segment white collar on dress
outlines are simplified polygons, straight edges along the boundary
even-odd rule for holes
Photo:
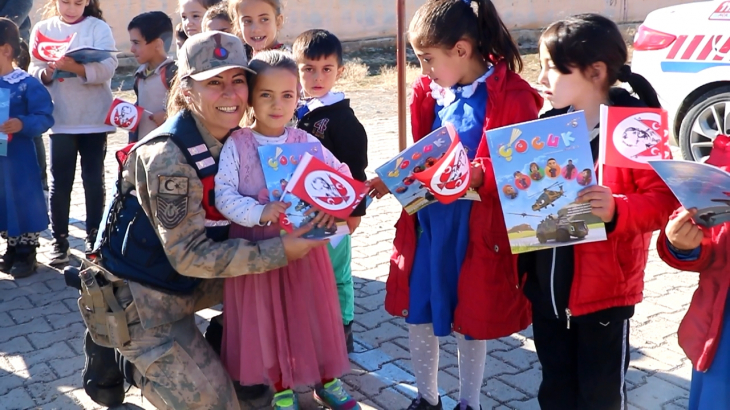
[[[494,72],[494,66],[490,66],[486,73],[477,79],[471,84],[463,86],[458,85],[448,88],[444,88],[433,81],[430,83],[431,95],[439,106],[447,107],[456,100],[456,93],[461,93],[462,97],[469,98],[474,95],[480,83],[485,83],[487,78]]]
[[[3,78],[1,79],[10,84],[14,84],[18,83],[24,79],[30,77],[30,76],[27,72],[17,68],[15,70],[8,74],[2,77]]]

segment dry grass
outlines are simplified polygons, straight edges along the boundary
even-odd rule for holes
[[[395,91],[397,87],[397,71],[395,67],[391,66],[384,66],[380,68],[377,74],[370,74],[368,66],[360,58],[345,62],[345,69],[337,84],[337,88],[345,92],[366,89],[370,90]],[[416,79],[420,72],[419,68],[410,64],[406,66],[406,74],[407,84],[411,84]]]

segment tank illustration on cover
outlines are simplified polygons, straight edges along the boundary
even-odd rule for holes
[[[589,230],[587,224],[584,220],[571,220],[569,216],[561,216],[550,214],[539,223],[535,232],[536,237],[541,244],[547,243],[547,241],[552,240],[559,242],[568,242],[573,237],[578,239],[582,239],[588,235]],[[515,213],[510,213],[516,215],[520,215],[524,217],[530,217],[541,218],[541,216],[523,213],[519,214]]]

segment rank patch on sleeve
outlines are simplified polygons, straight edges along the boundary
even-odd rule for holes
[[[187,215],[188,209],[188,178],[184,177],[179,177],[159,176],[159,185],[157,199],[157,219],[164,228],[168,229],[172,229],[178,226],[184,219]]]

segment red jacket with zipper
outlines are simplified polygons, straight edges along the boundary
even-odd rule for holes
[[[496,184],[485,138],[482,139],[474,160],[481,163],[484,173],[484,183],[478,190],[482,201],[473,203],[470,219],[470,238],[465,260],[460,273],[458,288],[458,304],[456,308],[453,327],[454,331],[478,339],[491,339],[506,336],[524,329],[530,324],[529,303],[523,294],[516,266],[516,257],[511,254],[505,225],[502,215]],[[517,74],[508,70],[505,62],[499,62],[486,82],[488,96],[484,131],[495,128],[536,119],[543,101],[536,91]],[[389,275],[386,285],[385,309],[392,315],[408,317],[409,299],[409,280],[416,249],[416,215],[410,216],[404,210],[397,223]],[[430,78],[423,76],[415,81],[410,107],[413,138],[417,141],[431,132],[435,117],[435,100],[431,97]]]
[[[704,237],[701,244],[699,257],[694,260],[679,260],[668,248],[666,234],[662,231],[657,242],[657,248],[660,258],[672,267],[685,271],[699,272],[699,283],[687,312],[679,327],[678,336],[679,343],[696,370],[704,372],[710,368],[720,341],[726,301],[730,287],[730,274],[728,274],[728,256],[730,252],[730,221],[709,229],[703,228]],[[730,172],[730,137],[721,135],[716,138],[707,163],[718,167]],[[676,216],[680,209],[672,217]]]

